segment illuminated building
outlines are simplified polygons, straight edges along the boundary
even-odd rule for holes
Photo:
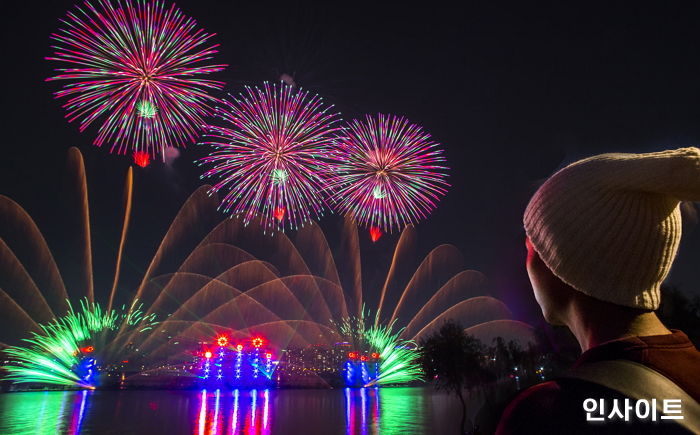
[[[216,337],[212,346],[205,346],[200,353],[199,372],[198,376],[204,385],[215,387],[255,387],[271,385],[273,378],[273,374],[279,362],[273,359],[273,353],[265,347],[266,340],[262,337],[254,337],[244,342],[233,343],[224,335]]]
[[[363,387],[379,377],[380,355],[375,352],[367,354],[357,351],[351,351],[347,353],[347,359],[345,363],[343,373],[346,387]]]

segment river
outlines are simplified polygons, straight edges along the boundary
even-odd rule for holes
[[[428,387],[402,388],[380,388],[320,390],[285,389],[279,390],[180,390],[176,391],[148,390],[44,391],[0,394],[0,434],[165,434],[169,435],[188,434],[376,434],[443,434],[458,433],[460,416],[459,403],[456,398]]]

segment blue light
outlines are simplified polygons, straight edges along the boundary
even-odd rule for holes
[[[75,366],[73,370],[80,378],[85,386],[93,387],[95,386],[96,376],[98,372],[96,366],[96,359],[87,357],[82,359],[81,359],[79,363]]]
[[[201,358],[199,369],[199,377],[204,385],[210,385],[215,388],[229,387],[234,388],[242,387],[255,388],[264,388],[269,386],[273,379],[274,372],[277,367],[277,361],[273,361],[271,353],[259,348],[236,348],[235,352],[227,352],[222,349],[216,349],[216,357],[212,362],[210,358]],[[210,351],[206,350],[203,355],[211,355]],[[212,364],[217,370],[211,369]]]
[[[352,364],[349,360],[345,365],[345,369],[346,385],[347,386],[349,387],[353,385],[353,380],[354,376]]]

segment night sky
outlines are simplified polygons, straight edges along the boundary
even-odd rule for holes
[[[470,3],[460,9],[427,1],[419,8],[353,2],[318,5],[290,2],[277,5],[267,2],[191,0],[176,2],[221,44],[218,62],[230,65],[218,78],[227,82],[227,92],[239,93],[244,85],[278,80],[283,73],[336,106],[346,120],[376,112],[401,114],[424,127],[445,147],[452,187],[430,218],[417,225],[421,253],[441,243],[453,243],[465,254],[465,266],[485,272],[496,295],[504,299],[520,319],[537,322],[541,317],[533,299],[524,268],[525,254],[521,215],[535,188],[558,168],[579,158],[602,152],[643,152],[700,144],[700,11],[657,3],[653,8],[631,3],[618,7],[570,6],[554,2],[534,8],[529,2],[516,7],[490,2]],[[91,146],[97,128],[79,134],[77,123],[67,124],[60,101],[51,97],[61,84],[44,82],[57,65],[43,59],[52,54],[49,37],[72,2],[3,2],[2,51],[3,101],[0,191],[25,207],[44,232],[62,267],[71,261],[60,253],[68,242],[62,235],[63,214],[71,213],[61,203],[67,148],[77,145],[84,154],[89,179],[97,294],[109,288],[118,239],[124,175],[132,159]],[[134,286],[182,202],[202,183],[193,160],[205,154],[205,147],[189,146],[171,168],[159,163],[135,171],[135,207],[126,254],[123,281]],[[700,232],[688,225],[670,281],[687,293],[700,294]],[[387,235],[371,246],[366,231],[362,231],[364,255],[385,260],[399,235]],[[340,219],[332,216],[321,223],[333,243]],[[386,272],[383,268],[366,272],[377,279]]]

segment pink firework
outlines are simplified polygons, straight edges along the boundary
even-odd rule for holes
[[[215,149],[210,155],[200,160],[199,164],[214,165],[201,176],[219,178],[212,190],[226,192],[222,199],[221,207],[225,212],[240,217],[247,223],[258,215],[265,231],[296,229],[310,219],[321,217],[326,202],[322,194],[328,178],[328,155],[333,134],[339,130],[337,114],[328,112],[332,106],[326,106],[320,97],[281,83],[279,87],[265,82],[262,88],[246,88],[246,92],[238,97],[227,100],[218,114],[224,122],[222,126],[210,125],[207,144]]]
[[[425,218],[434,208],[447,189],[445,160],[439,147],[422,128],[401,117],[380,114],[374,117],[368,115],[364,121],[352,120],[334,141],[333,163],[334,171],[328,188],[332,193],[332,203],[340,213],[354,217],[359,223],[373,228],[372,240],[376,241],[382,232],[378,230],[388,231]]]
[[[203,78],[212,73],[222,71],[226,65],[207,65],[219,45],[209,45],[208,41],[213,35],[196,28],[196,21],[184,15],[173,5],[167,8],[159,1],[131,0],[97,0],[94,5],[88,1],[74,11],[69,11],[62,21],[64,27],[50,37],[56,42],[54,56],[46,58],[66,64],[66,68],[57,68],[59,74],[46,81],[62,80],[67,81],[62,90],[55,93],[56,98],[66,98],[67,119],[71,122],[79,119],[81,132],[94,122],[101,122],[94,145],[110,144],[110,151],[124,154],[133,151],[146,152],[153,156],[161,154],[166,147],[181,146],[197,140],[205,116],[211,115],[210,103],[217,100],[207,92],[224,87],[223,83]]]

